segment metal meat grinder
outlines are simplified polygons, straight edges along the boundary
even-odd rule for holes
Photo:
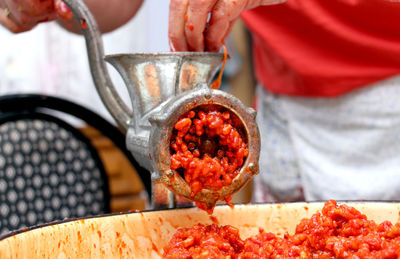
[[[234,96],[220,90],[213,90],[209,86],[220,65],[224,55],[220,53],[185,52],[166,53],[122,54],[105,56],[100,33],[97,25],[91,13],[81,0],[64,0],[80,24],[86,41],[88,55],[92,76],[98,92],[104,104],[120,126],[127,134],[126,143],[136,160],[145,168],[151,172],[152,186],[152,208],[168,208],[177,207],[190,200],[200,202],[212,207],[219,200],[231,195],[237,191],[258,173],[258,163],[260,147],[260,140],[258,127],[255,120],[256,114],[255,110],[246,106]],[[249,154],[240,171],[230,184],[217,191],[205,188],[194,197],[190,196],[190,187],[182,177],[172,177],[176,174],[170,169],[170,144],[173,127],[181,115],[198,106],[211,104],[222,107],[238,117],[243,124]],[[105,61],[111,63],[120,73],[127,87],[132,104],[132,111],[123,103],[110,80]]]

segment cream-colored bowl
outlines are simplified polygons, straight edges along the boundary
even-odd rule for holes
[[[206,213],[195,208],[185,209],[156,211],[99,217],[72,221],[40,227],[11,236],[0,240],[0,259],[23,258],[53,258],[57,259],[70,258],[160,258],[164,247],[177,229],[181,227],[190,227],[197,223],[212,224],[210,218]],[[280,234],[287,232],[293,233],[297,224],[305,217],[309,217],[323,207],[323,203],[291,203],[285,204],[237,205],[232,209],[227,206],[220,206],[215,209],[215,215],[221,225],[232,225],[239,228],[242,239],[257,234],[260,227],[269,232]],[[395,222],[399,220],[400,203],[380,202],[361,202],[357,203],[346,203],[364,213],[370,218],[379,223],[385,220]]]

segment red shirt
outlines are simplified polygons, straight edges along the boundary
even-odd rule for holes
[[[273,6],[264,6],[251,10],[243,12],[242,17],[252,33],[254,42],[254,60],[257,79],[269,90],[275,93],[299,96],[324,97],[341,95],[350,91],[384,79],[400,73],[400,0],[289,0],[284,4]]]

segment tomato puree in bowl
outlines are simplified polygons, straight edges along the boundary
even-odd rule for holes
[[[346,205],[339,205],[334,201],[327,201],[321,212],[314,213],[310,218],[301,219],[293,235],[285,234],[283,238],[260,229],[259,234],[243,240],[240,238],[238,229],[232,226],[203,225],[199,224],[189,228],[182,228],[177,231],[164,249],[164,258],[194,258],[236,258],[240,259],[249,258],[400,258],[400,223],[393,224],[386,220],[379,225],[354,208]]]

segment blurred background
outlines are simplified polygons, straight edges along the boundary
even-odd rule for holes
[[[86,53],[86,49],[83,37],[67,32],[59,27],[56,23],[40,24],[35,30],[16,35],[12,34],[0,26],[0,95],[24,93],[35,93],[59,97],[79,104],[97,113],[113,124],[113,120],[103,105],[95,89],[89,69]],[[118,212],[139,209],[145,209],[148,204],[148,198],[144,190],[144,186],[133,167],[124,154],[107,138],[94,128],[87,125],[82,121],[63,115],[57,115],[68,121],[88,137],[97,150],[104,165],[105,170],[108,176],[111,197],[110,202],[111,212]],[[128,23],[114,32],[103,35],[104,46],[106,54],[142,52],[162,52],[169,51],[167,32],[168,28],[168,7],[169,1],[146,0],[138,14]],[[223,89],[232,93],[238,97],[248,106],[253,106],[255,80],[252,75],[251,58],[251,40],[243,24],[240,20],[236,24],[232,34],[227,43],[230,58],[227,63],[223,79]],[[113,68],[109,66],[112,79],[124,101],[129,104],[128,94],[120,77]],[[251,201],[251,184],[234,196],[233,202],[244,203]]]

